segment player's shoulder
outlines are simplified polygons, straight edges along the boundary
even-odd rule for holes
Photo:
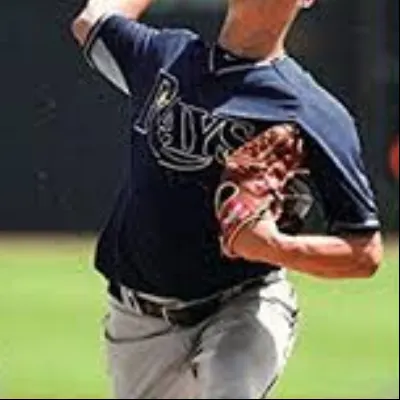
[[[283,64],[278,67],[278,71],[282,78],[283,84],[289,86],[300,105],[298,109],[298,117],[313,130],[317,130],[323,134],[330,136],[340,136],[342,140],[357,144],[358,140],[358,134],[354,116],[350,110],[334,93],[321,83],[317,77],[305,68],[293,58],[288,58],[288,62]]]
[[[292,57],[287,57],[287,62],[283,63],[277,65],[277,70],[283,79],[284,83],[289,85],[292,89],[295,96],[301,100],[303,107],[313,108],[316,113],[327,114],[343,120],[351,123],[354,119],[350,111],[336,95],[319,81],[317,77]]]
[[[187,28],[171,27],[166,27],[164,28],[156,28],[158,33],[154,43],[159,51],[160,60],[163,65],[171,65],[179,60],[181,64],[194,53],[196,48],[204,46],[204,43],[200,35],[194,31]]]
[[[92,30],[92,35],[102,32],[107,36],[114,37],[119,36],[129,37],[133,40],[137,40],[147,42],[151,42],[165,50],[176,50],[194,41],[199,40],[199,35],[193,31],[187,28],[170,27],[161,27],[143,20],[137,21],[117,13],[110,13],[103,16]]]
[[[306,134],[328,151],[336,156],[353,154],[359,150],[360,142],[355,119],[349,110],[335,95],[321,84],[316,77],[291,56],[287,56],[272,64],[270,68],[260,68],[249,71],[249,81],[257,83],[258,88],[262,91],[263,96],[258,96],[256,106],[261,110],[255,114],[259,119],[267,118],[271,121],[292,121],[298,124]],[[254,104],[251,111],[255,113],[256,108]]]
[[[171,47],[184,44],[188,44],[193,42],[200,41],[201,39],[199,34],[192,30],[187,28],[168,27],[166,28],[159,29],[159,33],[162,37],[170,42]]]
[[[270,63],[260,63],[249,65],[244,74],[236,74],[240,82],[237,86],[234,100],[229,100],[226,107],[231,114],[238,116],[250,117],[257,120],[280,121],[294,121],[299,123],[309,131],[322,132],[318,135],[333,135],[345,132],[353,136],[356,130],[353,116],[346,106],[336,97],[319,83],[315,77],[291,56],[287,55]]]

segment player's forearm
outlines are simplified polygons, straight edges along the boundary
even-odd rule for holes
[[[289,269],[327,279],[354,278],[370,277],[375,273],[382,259],[382,242],[380,233],[368,234],[362,236],[345,238],[334,236],[289,236],[275,231],[272,235],[269,223],[262,221],[253,230],[244,232],[235,245],[235,252],[247,259],[280,265]]]
[[[129,18],[137,20],[149,7],[154,0],[89,0],[84,8],[75,19],[72,24],[72,32],[80,44],[84,43],[91,29],[102,16],[106,14],[113,13],[121,14]]]

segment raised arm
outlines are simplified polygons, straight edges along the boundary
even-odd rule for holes
[[[83,46],[90,32],[97,22],[106,14],[120,14],[130,19],[137,20],[146,10],[154,0],[89,0],[84,8],[74,20],[71,27],[74,36],[79,43]]]

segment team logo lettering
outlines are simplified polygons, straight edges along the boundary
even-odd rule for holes
[[[148,137],[148,142],[152,152],[157,159],[160,165],[179,171],[198,171],[206,168],[215,161],[221,162],[224,152],[238,146],[254,134],[254,126],[246,122],[233,120],[210,114],[205,110],[183,102],[179,95],[179,82],[172,76],[162,70],[135,125],[137,130]]]

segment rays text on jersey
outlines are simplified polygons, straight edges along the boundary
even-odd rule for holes
[[[160,165],[179,171],[198,171],[206,168],[215,161],[221,162],[225,152],[241,144],[254,134],[255,128],[251,123],[215,115],[204,109],[184,102],[180,94],[179,81],[173,76],[165,71],[161,71],[135,124],[135,129],[142,134],[147,135],[150,148]]]

